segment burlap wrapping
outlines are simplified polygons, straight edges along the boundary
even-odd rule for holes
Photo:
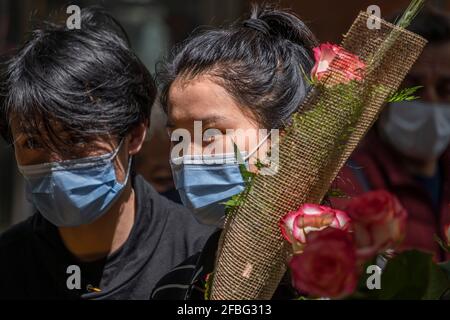
[[[228,218],[220,240],[210,298],[223,300],[240,299],[270,299],[286,271],[286,265],[289,249],[282,237],[279,228],[279,219],[290,211],[298,209],[303,203],[320,203],[330,187],[337,174],[357,145],[377,118],[386,100],[396,91],[425,46],[426,41],[419,36],[381,20],[381,29],[370,30],[367,26],[369,14],[361,12],[341,44],[348,51],[357,55],[371,67],[364,76],[364,80],[356,85],[330,86],[345,81],[340,68],[342,60],[336,59],[332,64],[332,72],[325,82],[325,86],[317,87],[313,90],[300,108],[296,119],[280,142],[278,170],[274,176],[258,176],[243,203]]]

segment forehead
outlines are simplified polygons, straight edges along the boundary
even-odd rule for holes
[[[245,119],[249,120],[253,117],[250,113],[245,111],[226,90],[210,77],[204,76],[200,76],[193,79],[186,79],[178,78],[171,86],[168,97],[168,122],[181,127],[183,123],[195,121],[208,121],[212,119],[224,121],[234,121]]]
[[[117,139],[111,136],[103,135],[82,136],[76,133],[65,130],[59,122],[52,121],[48,124],[52,127],[50,132],[48,128],[46,128],[42,121],[38,121],[32,124],[25,122],[19,117],[13,116],[11,120],[11,132],[13,136],[14,144],[20,144],[30,138],[32,138],[43,145],[49,151],[53,152],[57,151],[62,154],[70,156],[75,156],[95,150],[102,152],[111,149],[109,148],[117,143]]]
[[[18,115],[16,114],[11,116],[11,129],[13,136],[17,137],[24,136],[32,136],[36,138],[40,138],[45,139],[52,133],[58,136],[67,138],[71,135],[64,129],[62,124],[52,119],[48,119],[44,122],[42,118],[30,119],[32,118],[27,119],[22,115]]]
[[[43,123],[40,119],[36,119],[32,121],[30,120],[32,119],[25,119],[23,115],[13,114],[11,117],[10,126],[11,124],[11,131],[14,136],[23,135],[38,135],[41,133],[39,132],[43,130]]]

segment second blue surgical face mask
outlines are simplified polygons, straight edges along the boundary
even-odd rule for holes
[[[225,204],[231,197],[244,191],[245,185],[240,168],[240,164],[233,152],[229,154],[217,154],[208,156],[196,155],[189,155],[174,159],[172,159],[171,164],[175,186],[184,205],[193,211],[198,221],[204,224],[222,227],[225,219]],[[248,154],[241,152],[241,156],[247,169],[249,168],[249,159],[270,136],[266,136],[259,144],[254,151]]]
[[[116,177],[114,161],[122,145],[123,140],[113,152],[100,156],[58,162],[24,166],[18,166],[26,181],[28,196],[40,213],[51,223],[59,227],[74,227],[91,223],[106,213],[118,198],[128,181],[131,165],[131,156],[129,160],[126,177],[124,183],[119,183]]]
[[[439,158],[449,145],[450,141],[450,105],[446,104],[435,104],[418,101],[393,103],[383,115],[381,125],[381,129],[384,135],[395,148],[403,154],[410,157],[422,160],[426,160]]]

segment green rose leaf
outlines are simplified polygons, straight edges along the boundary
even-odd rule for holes
[[[449,261],[442,263],[439,264],[439,267],[446,272],[449,278],[450,278],[450,259]]]
[[[431,254],[426,253],[415,250],[407,251],[397,256],[389,261],[381,277],[381,290],[379,290],[379,299],[425,299],[429,300],[440,299],[444,293],[450,288],[450,282],[449,278],[442,268],[433,262]]]

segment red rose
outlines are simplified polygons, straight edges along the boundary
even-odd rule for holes
[[[346,213],[344,212],[327,207],[313,204],[305,204],[296,211],[288,214],[280,220],[280,225],[281,231],[285,239],[295,246],[297,245],[299,250],[306,241],[306,235],[312,231],[318,231],[328,227],[332,227],[337,229],[348,230],[350,226],[350,220]]]
[[[293,256],[289,264],[291,270],[293,285],[298,290],[318,297],[341,298],[351,294],[355,291],[359,277],[355,247],[351,234],[342,230],[331,228],[327,228],[321,231],[313,232],[307,235],[307,244],[302,253]]]
[[[363,79],[363,72],[366,65],[358,56],[350,53],[340,46],[327,43],[325,43],[313,49],[315,58],[315,65],[312,70],[311,77],[320,81],[330,73],[330,67],[333,61],[333,71],[341,73],[341,74],[346,81],[357,80],[359,81]]]
[[[406,227],[407,212],[402,206],[397,198],[389,192],[382,190],[369,192],[354,198],[347,207],[346,210],[352,220],[353,229],[359,256],[363,259],[369,259],[378,253],[382,253],[386,250],[399,243],[404,238]]]

